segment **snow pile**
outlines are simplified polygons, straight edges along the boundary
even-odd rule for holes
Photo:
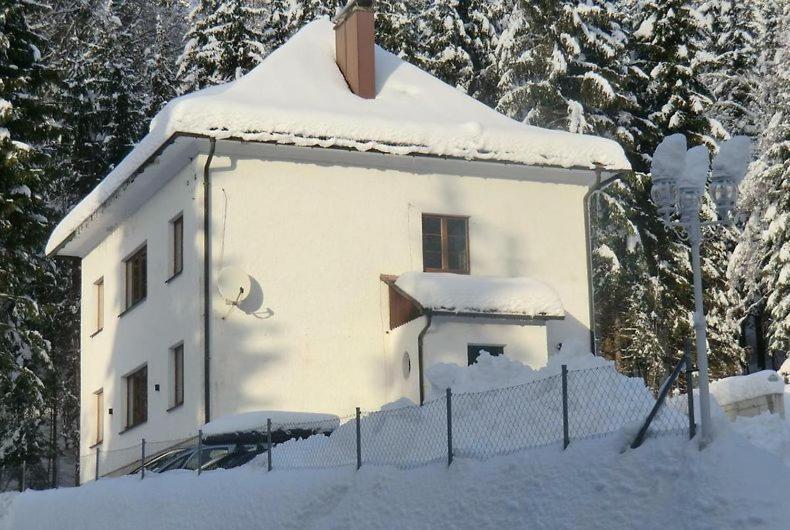
[[[562,383],[559,375],[563,364],[569,365],[568,392],[570,435],[572,440],[610,434],[624,428],[631,432],[642,423],[656,401],[642,379],[626,377],[616,372],[613,363],[592,355],[562,354],[553,357],[546,367],[536,370],[505,357],[482,353],[475,364],[469,367],[441,364],[430,367],[425,374],[430,386],[425,404],[420,408],[405,398],[362,417],[360,426],[363,461],[366,465],[392,465],[407,468],[447,459],[445,388],[452,389],[453,439],[454,453],[459,456],[485,458],[529,448],[558,443],[562,438]],[[350,466],[356,463],[356,423],[350,421],[339,426],[328,436],[319,435],[278,445],[273,452],[274,466],[282,468]],[[666,407],[657,415],[652,432],[665,432],[685,428],[688,419],[682,412]],[[256,464],[264,468],[267,459],[260,456]]]
[[[243,413],[223,416],[213,420],[202,427],[203,435],[208,436],[265,429],[267,424],[267,420],[271,419],[273,424],[304,424],[316,422],[339,423],[338,417],[330,414],[278,411],[251,411]]]
[[[492,313],[531,316],[541,316],[564,317],[565,313],[562,303],[556,291],[544,283],[530,278],[520,278],[490,277],[440,273],[407,272],[397,278],[395,285],[426,309],[459,313]]]
[[[615,368],[613,363],[601,357],[592,355],[564,354],[550,356],[547,366],[536,369],[504,356],[494,356],[482,351],[476,363],[469,366],[464,366],[448,363],[438,363],[426,369],[426,378],[431,384],[428,394],[430,398],[438,398],[443,396],[446,388],[451,388],[455,394],[482,392],[493,389],[516,386],[559,375],[563,364],[567,365],[569,371],[582,370],[605,367]]]
[[[740,401],[770,394],[782,394],[784,390],[784,381],[774,370],[765,370],[753,374],[729,377],[710,383],[710,392],[717,401],[719,405],[724,406]]]
[[[765,413],[757,416],[749,417],[739,417],[731,424],[733,429],[741,434],[754,445],[771,453],[782,459],[784,464],[790,466],[790,422],[786,419],[777,414]]]
[[[754,447],[736,433],[724,433],[702,452],[696,442],[676,437],[648,440],[640,449],[621,452],[626,440],[614,437],[571,444],[565,452],[556,446],[482,461],[457,459],[449,469],[443,462],[413,470],[369,466],[334,469],[266,472],[253,466],[201,474],[172,472],[159,475],[147,474],[145,480],[133,477],[102,480],[81,487],[10,495],[7,507],[0,495],[0,530],[47,530],[58,529],[103,530],[236,529],[268,527],[289,530],[340,528],[348,529],[431,528],[534,528],[607,530],[639,527],[643,530],[718,530],[726,528],[787,529],[786,495],[790,488],[790,475],[774,456]],[[683,512],[693,491],[693,511]]]
[[[717,155],[713,160],[712,171],[713,177],[722,176],[736,177],[736,183],[740,183],[746,173],[747,169],[752,157],[752,150],[751,139],[746,136],[735,136],[722,144]]]
[[[708,147],[701,145],[688,150],[685,155],[685,162],[682,177],[678,183],[679,187],[686,187],[701,191],[704,190],[708,176],[710,165],[710,161]]]
[[[603,168],[613,170],[622,170],[631,168],[622,148],[615,142],[603,138],[529,126],[506,117],[381,48],[375,48],[377,98],[367,101],[353,94],[335,63],[334,30],[329,20],[318,20],[306,26],[247,75],[231,83],[205,89],[173,100],[154,119],[149,133],[117,167],[57,226],[45,250],[50,253],[88,218],[175,133],[190,133],[222,139],[229,138],[306,146],[339,147],[396,154],[423,154],[563,167]]]
[[[685,164],[686,150],[686,137],[682,134],[674,134],[664,138],[657,147],[654,153],[651,164],[651,174],[656,177],[676,179],[683,174]]]

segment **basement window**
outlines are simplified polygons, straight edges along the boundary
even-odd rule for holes
[[[125,308],[129,309],[145,299],[147,292],[147,250],[145,245],[125,260],[126,278],[126,301]]]
[[[422,215],[423,267],[425,272],[444,272],[464,274],[470,274],[468,217],[427,214]]]
[[[468,360],[468,366],[476,363],[481,353],[486,352],[493,356],[497,356],[504,355],[504,345],[469,344],[467,348]]]
[[[138,425],[147,422],[147,366],[146,365],[125,377],[126,383],[126,430]]]

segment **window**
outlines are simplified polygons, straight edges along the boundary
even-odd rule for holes
[[[103,411],[104,407],[103,400],[103,389],[100,389],[95,392],[95,404],[96,408],[95,413],[96,428],[95,437],[95,445],[101,444],[103,442],[104,422],[104,418]]]
[[[95,311],[95,328],[94,333],[98,333],[103,329],[104,317],[104,280],[103,277],[94,283]]]
[[[172,408],[183,404],[184,398],[184,346],[182,344],[172,348],[173,378],[173,385]]]
[[[471,365],[477,362],[478,358],[483,351],[493,356],[503,355],[505,346],[503,345],[489,345],[471,344],[467,346],[468,361],[468,365]]]
[[[172,232],[172,241],[173,245],[172,252],[172,267],[171,276],[175,276],[181,273],[183,269],[183,216],[179,215],[176,219],[171,222]]]
[[[126,390],[127,394],[126,407],[126,429],[130,428],[147,421],[147,366],[144,366],[126,377]]]
[[[422,218],[423,253],[423,266],[425,272],[448,272],[468,274],[470,270],[469,263],[468,217],[446,216],[424,214]]]
[[[145,299],[147,292],[147,254],[146,247],[144,246],[126,260],[126,310]]]

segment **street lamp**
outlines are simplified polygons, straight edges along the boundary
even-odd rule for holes
[[[694,322],[698,366],[701,421],[701,447],[712,440],[711,425],[706,323],[703,302],[700,249],[702,238],[702,226],[731,223],[738,196],[738,187],[746,172],[750,157],[751,143],[747,137],[737,136],[723,143],[718,155],[714,158],[710,192],[716,206],[718,220],[701,223],[700,212],[710,169],[708,149],[704,146],[698,146],[686,151],[686,138],[681,133],[664,138],[655,151],[651,168],[653,183],[651,196],[664,222],[669,226],[678,226],[686,231],[691,248],[695,307]],[[673,215],[679,216],[679,221],[673,221]]]

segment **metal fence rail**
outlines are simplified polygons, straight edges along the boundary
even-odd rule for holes
[[[627,377],[617,372],[613,365],[580,370],[569,370],[563,365],[561,373],[516,386],[472,393],[454,393],[450,389],[432,396],[421,406],[392,407],[372,412],[358,410],[348,416],[318,421],[291,423],[269,421],[256,430],[266,451],[251,463],[267,469],[289,469],[381,465],[411,468],[437,462],[452,463],[456,457],[483,459],[552,444],[565,448],[575,441],[609,435],[624,428],[636,430],[642,425],[645,437],[685,433],[694,436],[693,403],[670,387],[678,388],[682,370],[678,366],[665,386],[665,397],[658,406],[654,395],[641,379]],[[201,438],[156,441],[144,440],[130,447],[105,451],[99,446],[79,458],[83,475],[95,478],[125,474],[170,449],[196,445]],[[9,476],[17,487],[23,487],[24,473],[20,470],[0,469],[0,478]],[[690,388],[690,373],[686,370],[686,388]]]

